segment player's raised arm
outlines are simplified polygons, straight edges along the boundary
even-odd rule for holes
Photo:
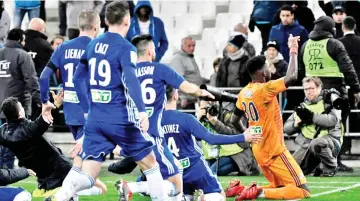
[[[196,137],[205,141],[212,145],[221,145],[238,143],[243,142],[250,142],[255,143],[260,142],[262,138],[261,135],[256,135],[250,134],[248,130],[243,134],[234,135],[216,134],[210,132],[194,117],[190,115],[186,119],[186,126],[189,130],[186,132],[190,133]]]
[[[296,36],[294,37],[290,34],[288,41],[288,45],[290,50],[289,55],[290,53],[290,58],[287,72],[284,78],[285,82],[285,86],[288,87],[294,83],[297,80],[298,76],[298,46],[299,36]]]
[[[62,46],[61,44],[53,53],[48,63],[41,73],[39,81],[40,87],[40,94],[41,102],[44,104],[48,102],[49,100],[49,85],[50,79],[52,75],[58,68],[58,58],[57,58]]]
[[[88,62],[86,56],[86,50],[85,52],[82,56],[78,65],[75,72],[73,80],[74,86],[76,92],[81,105],[84,111],[84,113],[87,113],[89,109],[89,103],[88,101],[86,79],[88,76]]]
[[[208,97],[212,99],[216,99],[215,98],[212,94],[207,91],[203,89],[200,89],[199,86],[196,85],[187,81],[185,81],[180,85],[179,89],[184,92],[191,95],[199,97]]]

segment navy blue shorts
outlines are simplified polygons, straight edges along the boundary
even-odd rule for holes
[[[107,123],[105,122],[93,122],[87,121],[85,125],[85,134],[83,146],[83,151],[82,156],[83,160],[87,159],[102,162],[105,160],[106,155],[112,152],[116,145],[118,145],[122,148],[121,155],[125,157],[131,157],[135,161],[139,161],[152,152],[154,144],[153,138],[147,133],[141,131],[139,127],[138,127],[133,124],[124,125]]]
[[[167,146],[165,138],[157,137],[153,137],[155,138],[156,146],[154,146],[154,151],[156,158],[157,161],[159,165],[162,176],[164,180],[179,173],[179,169],[175,163],[175,159],[172,153]]]
[[[73,126],[69,125],[70,130],[73,135],[74,139],[77,140],[81,138],[83,136],[84,132],[84,126],[81,125],[77,126]]]
[[[204,194],[213,193],[219,193],[222,191],[222,187],[217,178],[211,171],[209,167],[210,172],[208,172],[201,177],[191,181],[183,181],[183,188],[184,194],[191,195],[193,195],[194,191],[197,190],[202,189],[204,193]]]

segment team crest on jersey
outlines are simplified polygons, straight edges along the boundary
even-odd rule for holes
[[[130,51],[130,59],[133,64],[136,65],[137,61],[137,53],[133,51]]]
[[[253,91],[251,90],[245,90],[243,95],[245,96],[243,97],[249,98],[253,98]]]

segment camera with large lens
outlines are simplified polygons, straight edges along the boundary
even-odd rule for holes
[[[223,91],[220,90],[215,87],[214,87],[207,85],[204,84],[200,86],[200,89],[202,89],[206,90],[212,94],[215,98],[216,99],[212,99],[207,97],[201,98],[204,100],[208,101],[212,101],[229,102],[236,103],[237,99],[237,96],[233,94]]]
[[[340,110],[345,108],[349,106],[348,100],[341,97],[340,98],[340,94],[336,89],[332,88],[330,89],[324,89],[324,101],[331,104],[334,108]]]
[[[219,112],[218,108],[214,105],[209,105],[205,107],[207,113],[212,116],[215,117],[217,117],[219,113]]]

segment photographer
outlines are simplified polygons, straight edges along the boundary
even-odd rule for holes
[[[222,176],[226,176],[233,172],[238,172],[238,175],[259,175],[259,170],[248,143],[240,143],[236,144],[215,146],[211,145],[204,141],[202,141],[202,147],[204,152],[205,158],[209,163],[213,172],[216,172],[216,168],[217,170],[217,175]],[[230,102],[224,102],[223,107],[220,112],[218,102],[211,102],[204,100],[200,100],[200,109],[197,115],[199,120],[210,132],[215,133],[220,133],[232,135],[239,133],[234,127],[230,126],[230,118],[232,114],[234,107],[234,103]],[[212,91],[213,87],[209,90],[216,96],[216,92]],[[225,98],[217,97],[217,101]],[[218,168],[216,164],[216,160],[218,160]],[[234,101],[236,101],[236,97],[234,97]]]
[[[342,139],[341,109],[345,103],[344,99],[339,98],[340,93],[333,89],[327,90],[322,90],[322,83],[320,79],[315,77],[305,77],[302,82],[305,94],[305,101],[295,108],[295,112],[289,117],[284,126],[284,131],[289,135],[299,133],[295,140],[296,148],[295,152],[293,155],[298,164],[299,164],[305,175],[307,175],[311,173],[316,169],[314,176],[333,177],[337,170],[337,159],[336,159],[341,147]]]

